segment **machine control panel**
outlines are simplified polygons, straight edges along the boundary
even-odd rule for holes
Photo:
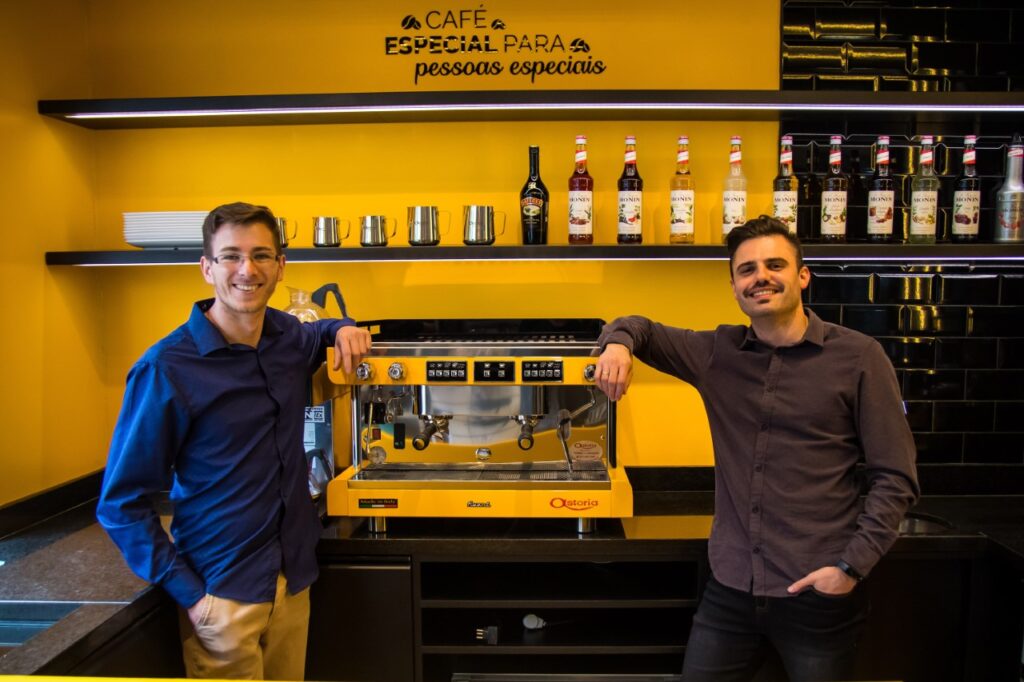
[[[427,361],[427,379],[433,381],[439,381],[464,382],[467,378],[467,367],[468,363],[465,361]]]
[[[507,382],[514,381],[514,361],[493,361],[488,360],[474,362],[474,382]]]
[[[563,376],[563,365],[561,361],[524,361],[522,364],[522,372],[521,377],[523,382],[540,382],[561,381]]]

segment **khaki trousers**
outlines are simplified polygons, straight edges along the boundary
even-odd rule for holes
[[[180,609],[180,629],[187,677],[211,679],[303,680],[309,620],[309,588],[295,595],[288,595],[284,575],[278,575],[274,602],[247,603],[206,594],[203,614],[194,628],[185,610]]]

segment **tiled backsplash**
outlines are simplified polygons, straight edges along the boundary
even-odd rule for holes
[[[812,280],[803,300],[825,321],[838,323],[877,338],[896,368],[918,452],[918,464],[1024,464],[1024,265],[918,265],[862,264],[842,266],[811,263]]]
[[[949,91],[1019,91],[1024,89],[1024,61],[1018,57],[1024,41],[1024,11],[1017,0],[946,0],[932,4],[906,0],[784,0],[781,15],[781,87],[785,90]]]

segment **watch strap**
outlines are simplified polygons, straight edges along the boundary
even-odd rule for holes
[[[844,560],[840,559],[835,565],[848,576],[859,582],[865,578],[859,572]]]

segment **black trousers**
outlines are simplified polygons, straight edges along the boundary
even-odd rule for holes
[[[773,646],[778,653],[790,681],[795,682],[819,682],[850,679],[855,661],[858,641],[869,610],[865,591],[859,587],[846,596],[832,596],[808,590],[792,597],[760,597],[724,586],[712,577],[708,582],[694,619],[686,650],[683,671],[683,682],[738,682],[752,680]]]

